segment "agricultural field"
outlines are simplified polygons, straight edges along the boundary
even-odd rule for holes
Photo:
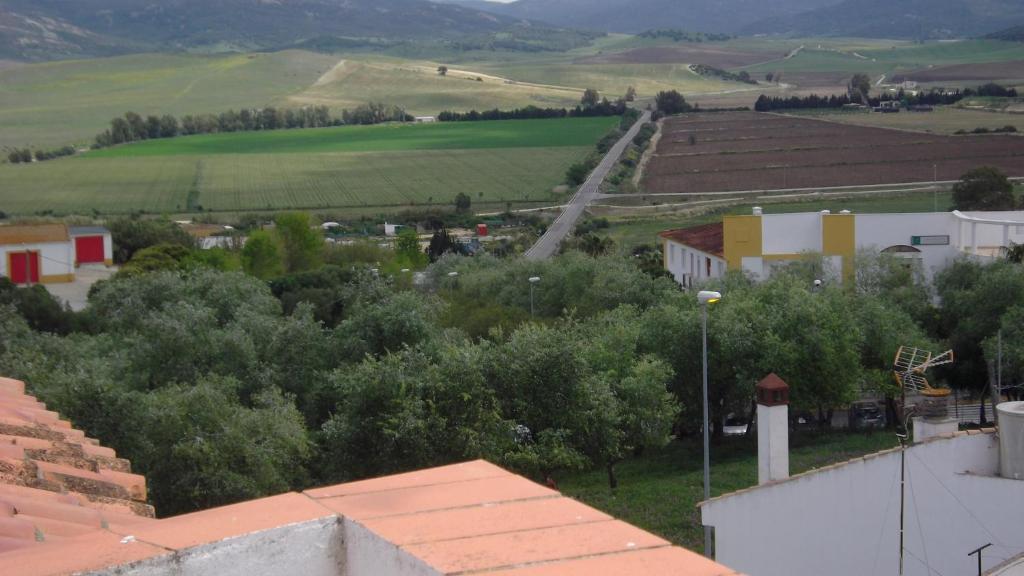
[[[562,199],[552,190],[562,182],[567,167],[592,152],[594,143],[620,120],[616,117],[547,120],[529,120],[421,125],[354,127],[208,135],[151,141],[88,153],[81,156],[28,165],[0,165],[0,209],[10,214],[126,213],[130,212],[167,213],[301,209],[376,209],[379,214],[425,205],[450,205],[458,192],[469,194],[475,206],[533,205]]]
[[[853,112],[801,110],[786,111],[787,114],[863,126],[908,130],[941,134],[952,134],[959,130],[969,131],[979,128],[993,129],[1013,126],[1024,133],[1024,113],[1000,112],[958,107],[943,106],[936,108],[933,112],[923,113],[903,112],[892,114],[882,114],[858,111]]]
[[[143,114],[186,114],[218,112],[228,109],[282,104],[287,96],[305,90],[336,63],[336,57],[299,51],[285,51],[269,54],[190,55],[176,54],[151,54],[87,60],[61,61],[0,68],[0,149],[9,146],[54,147],[69,144],[89,144],[94,136],[106,128],[111,118],[130,110]]]
[[[807,118],[750,112],[733,112],[714,114],[690,114],[671,118],[666,122],[655,154],[644,173],[643,188],[648,193],[689,193],[754,190],[803,189],[955,180],[968,170],[983,165],[996,166],[1011,176],[1024,176],[1024,138],[1017,136],[949,136],[848,125]]]

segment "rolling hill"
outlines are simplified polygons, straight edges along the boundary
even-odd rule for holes
[[[989,39],[1020,42],[1024,42],[1024,25],[1020,25],[1005,29],[986,35],[985,38]]]
[[[975,37],[1005,28],[1008,22],[1024,21],[1024,4],[1019,0],[905,0],[897,3],[887,0],[845,0],[838,5],[820,8],[799,14],[774,16],[743,27],[741,32],[745,34],[788,34],[798,36],[835,36],[908,39],[933,39]]]
[[[500,32],[517,24],[517,18],[492,14],[461,6],[438,4],[421,0],[0,0],[0,58],[38,60],[74,56],[87,56],[146,51],[191,50],[255,50],[287,46],[321,37],[375,39],[451,38]]]
[[[534,20],[560,26],[615,32],[637,33],[645,30],[673,28],[704,32],[737,33],[745,26],[775,15],[790,15],[834,4],[839,0],[626,0],[520,0],[506,4],[476,0],[448,0],[463,6],[509,16]]]

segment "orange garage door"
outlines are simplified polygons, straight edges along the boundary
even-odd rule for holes
[[[103,236],[82,236],[75,238],[76,260],[77,264],[96,263],[103,263],[105,259],[104,257],[103,240]]]
[[[40,271],[39,252],[12,252],[8,254],[8,269],[10,280],[16,284],[39,283]]]

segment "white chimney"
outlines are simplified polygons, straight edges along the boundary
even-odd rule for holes
[[[830,215],[831,213],[831,211],[827,209],[823,210],[820,211],[821,215]]]
[[[840,214],[844,215],[848,215],[851,214],[851,211],[845,209],[840,211]]]
[[[763,215],[763,211],[762,207],[758,206],[754,206],[752,210],[752,214],[756,216],[760,216]]]
[[[788,414],[789,386],[773,372],[756,385],[757,406],[758,464],[758,483],[763,484],[789,477],[788,431],[789,427]]]

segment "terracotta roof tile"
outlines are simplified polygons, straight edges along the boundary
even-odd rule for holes
[[[52,576],[84,572],[122,565],[162,555],[169,554],[165,549],[138,541],[122,542],[122,537],[106,531],[100,530],[80,537],[63,539],[59,544],[23,547],[0,554],[0,574],[7,576]]]
[[[489,478],[444,484],[436,484],[377,492],[365,493],[342,497],[319,499],[325,506],[347,517],[357,520],[478,505],[516,500],[558,496],[557,492],[520,477],[509,474],[503,477]]]
[[[332,511],[320,505],[312,499],[298,493],[287,493],[280,495],[163,519],[134,527],[128,532],[120,532],[124,536],[132,535],[135,539],[170,549],[178,550],[210,543],[245,534],[335,515]]]
[[[487,572],[487,576],[621,576],[625,575],[650,576],[735,576],[737,573],[700,555],[678,547],[664,547],[621,554],[611,554],[582,559],[548,563],[527,567]]]
[[[13,244],[68,241],[70,237],[67,226],[59,223],[45,223],[43,224],[8,225],[0,225],[0,245]]]
[[[517,566],[524,564],[642,549],[670,545],[667,541],[620,521],[609,521],[596,523],[548,528],[413,545],[404,548],[444,574]]]
[[[448,540],[468,537],[613,520],[608,515],[568,498],[560,497],[504,503],[422,513],[409,516],[394,516],[363,521],[362,524],[375,533],[392,542],[399,545]]]
[[[0,377],[0,517],[6,528],[0,529],[0,551],[24,548],[42,542],[52,542],[101,530],[108,525],[129,526],[142,522],[152,522],[153,510],[146,502],[145,477],[130,473],[130,463],[117,457],[113,450],[100,446],[33,397],[24,393],[25,387],[21,381]],[[22,545],[13,542],[16,538],[23,540]]]
[[[316,498],[324,498],[385,491],[411,487],[420,487],[428,485],[447,484],[458,482],[488,478],[514,476],[509,472],[482,459],[453,465],[427,469],[375,479],[359,481],[304,491],[306,495]]]
[[[724,230],[723,223],[719,222],[687,228],[670,230],[659,233],[659,237],[677,242],[703,252],[721,257],[724,255]]]

